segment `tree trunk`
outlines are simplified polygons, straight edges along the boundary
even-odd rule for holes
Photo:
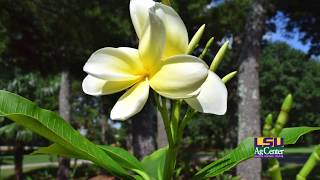
[[[132,119],[132,141],[133,151],[136,156],[140,159],[154,151],[156,143],[155,138],[156,128],[155,130],[156,124],[156,116],[155,109],[150,100],[148,100],[143,110],[135,116]]]
[[[157,148],[161,148],[167,145],[168,145],[168,141],[164,125],[162,117],[160,112],[157,110],[156,114],[157,118],[157,134],[156,138],[157,142]],[[170,101],[167,101],[166,107],[167,106],[170,110]]]
[[[163,120],[160,112],[158,110],[157,112],[157,148],[161,148],[166,146],[167,144],[168,146],[168,142],[165,129],[164,126]]]
[[[106,100],[102,97],[99,97],[99,117],[101,125],[101,140],[103,144],[108,144],[109,142],[109,140],[107,134],[109,127],[107,115],[106,113],[107,111],[106,103],[104,101]]]
[[[71,117],[71,106],[70,102],[71,94],[71,87],[70,72],[68,71],[63,71],[61,74],[61,78],[59,96],[59,112],[60,116],[66,120],[68,122],[70,121]],[[59,165],[57,175],[57,180],[65,180],[69,179],[70,159],[69,159],[61,157],[59,159]]]
[[[20,141],[16,141],[15,148],[14,163],[15,161],[15,174],[16,180],[22,180],[23,178],[23,160],[24,146]]]
[[[238,95],[240,99],[238,106],[238,114],[239,118],[238,121],[238,142],[249,136],[260,136],[260,104],[259,85],[258,62],[261,50],[261,43],[264,30],[266,17],[265,0],[253,0],[251,6],[246,23],[245,29],[244,40],[241,49],[239,58],[240,66],[238,77]],[[237,174],[247,180],[261,180],[261,159],[254,159],[241,163],[237,168]]]

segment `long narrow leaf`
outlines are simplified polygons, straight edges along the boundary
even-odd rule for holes
[[[70,151],[60,145],[55,143],[47,147],[42,147],[31,153],[31,155],[42,154],[53,154],[65,157],[72,158],[81,159],[85,159],[82,156],[73,151]]]
[[[293,127],[289,128],[284,128],[278,136],[284,138],[284,143],[287,144],[295,144],[299,138],[305,134],[309,133],[316,130],[320,130],[320,127]]]
[[[119,147],[110,146],[100,145],[99,147],[103,149],[111,158],[117,162],[123,167],[135,172],[142,176],[145,180],[149,180],[150,178],[148,174],[145,171],[140,161],[136,159],[137,158],[127,151]]]
[[[46,110],[42,109],[37,106],[32,102],[22,97],[12,93],[5,91],[0,90],[0,116],[6,117],[17,123],[30,129],[36,133],[59,145],[67,150],[76,154],[83,158],[92,161],[98,165],[104,168],[110,172],[114,174],[122,177],[131,178],[126,170],[125,170],[116,162],[110,157],[100,148],[82,136],[60,117],[56,113]]]

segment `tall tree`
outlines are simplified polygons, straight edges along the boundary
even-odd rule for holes
[[[15,123],[11,123],[0,128],[0,136],[6,139],[6,141],[10,142],[14,142],[14,161],[15,179],[18,180],[22,180],[23,178],[23,157],[25,152],[24,150],[25,144],[30,142],[34,138],[34,134],[28,129],[26,129],[19,125]]]
[[[99,97],[99,105],[98,109],[100,122],[101,130],[101,141],[103,144],[107,144],[110,143],[108,138],[106,134],[111,132],[108,132],[109,126],[108,121],[107,110],[108,110],[106,101],[107,99],[103,97]]]
[[[160,111],[157,110],[156,113],[156,120],[157,122],[156,133],[157,131],[156,136],[157,148],[161,148],[166,146],[167,144],[168,146],[168,141],[165,129],[164,124]],[[167,101],[166,107],[170,109],[170,101]]]
[[[157,148],[161,148],[166,146],[167,144],[168,146],[168,142],[166,134],[164,125],[162,117],[160,112],[158,111],[156,112],[157,128],[157,133],[156,138],[157,144]]]
[[[240,52],[239,59],[240,64],[238,76],[238,96],[240,97],[238,105],[238,142],[249,136],[259,136],[261,127],[260,122],[260,100],[259,83],[258,62],[261,52],[261,45],[262,37],[265,31],[265,22],[267,17],[266,4],[266,0],[253,0],[251,6],[246,22],[244,33],[244,37]],[[261,159],[253,159],[240,164],[237,168],[237,174],[247,180],[259,180],[261,177]]]
[[[132,136],[132,145],[134,154],[140,159],[147,155],[148,155],[156,149],[156,142],[155,137],[156,133],[156,113],[155,108],[151,102],[152,101],[148,100],[142,111],[136,115],[132,118],[132,130],[131,128]]]
[[[71,118],[71,106],[70,102],[71,96],[71,84],[70,75],[69,71],[66,70],[61,73],[61,79],[59,95],[59,112],[60,116],[68,122],[70,122]],[[68,158],[60,157],[59,160],[59,167],[57,173],[57,179],[60,180],[65,180],[69,179],[69,175],[70,161]]]

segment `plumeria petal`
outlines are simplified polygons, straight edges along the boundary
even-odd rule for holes
[[[83,70],[89,74],[102,79],[116,81],[136,80],[141,76],[141,72],[143,72],[143,65],[139,57],[138,50],[131,48],[127,48],[123,47],[119,48],[114,48],[108,47],[97,50],[95,53],[93,53],[85,65]]]
[[[138,81],[138,80],[118,81],[109,81],[97,78],[93,76],[89,75],[83,80],[82,85],[83,91],[87,94],[95,96],[112,94],[126,89],[130,87]]]
[[[209,72],[208,77],[201,87],[201,90],[198,96],[190,98],[185,100],[192,108],[200,112],[222,115],[226,113],[227,107],[227,99],[228,93],[225,85],[219,77],[214,73],[210,71]]]
[[[169,58],[164,61],[160,70],[155,74],[151,77],[150,82],[151,87],[160,94],[166,97],[174,99],[181,98],[188,98],[195,95],[199,92],[199,89],[207,77],[208,71],[208,67],[205,62],[200,59],[193,56],[187,55],[180,55],[174,56]]]
[[[149,92],[149,83],[147,79],[138,83],[132,87],[125,93],[122,95],[115,105],[111,111],[111,119],[116,120],[125,120],[131,117],[141,111],[146,102],[148,98]]]
[[[130,0],[130,13],[133,24],[139,39],[141,39],[143,33],[149,20],[148,16],[150,16],[148,12],[150,8],[155,10],[155,14],[161,19],[164,25],[166,34],[166,40],[164,52],[164,58],[166,58],[175,55],[181,54],[185,54],[187,50],[188,46],[188,35],[186,27],[179,15],[175,11],[174,9],[169,6],[159,3],[157,3],[151,0]]]
[[[165,30],[163,24],[159,18],[150,9],[149,14],[149,20],[146,28],[139,43],[139,48],[140,58],[141,58],[145,68],[147,71],[149,70],[156,69],[153,67],[159,63],[161,59],[162,55],[165,41]]]
[[[170,57],[174,55],[183,54],[185,54],[188,48],[188,33],[185,25],[180,17],[175,11],[172,7],[160,3],[156,3],[155,7],[155,12],[157,16],[161,19],[164,25],[166,33],[166,42],[164,52],[164,56],[162,57],[166,58]]]
[[[133,25],[135,29],[137,35],[139,39],[141,39],[143,31],[144,31],[146,25],[149,20],[149,8],[150,8],[155,5],[155,2],[151,0],[131,0],[130,3],[130,13]]]

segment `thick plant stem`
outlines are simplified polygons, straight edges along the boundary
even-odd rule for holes
[[[263,132],[266,137],[277,137],[287,122],[288,118],[288,114],[291,109],[292,105],[292,95],[290,94],[288,95],[287,95],[282,104],[280,113],[278,115],[276,123],[274,127],[270,133],[270,126],[272,123],[272,116],[270,113],[266,119],[266,121],[264,127]],[[282,180],[282,177],[279,162],[278,160],[273,158],[274,159],[269,159],[269,168],[268,170],[272,178],[272,180]]]
[[[281,174],[279,162],[278,160],[273,158],[268,160],[268,171],[272,179],[273,180],[282,180],[282,176]],[[268,114],[265,120],[265,122],[263,128],[263,136],[266,137],[270,137],[272,136],[271,132],[272,126],[272,114]]]
[[[169,145],[166,155],[164,171],[164,179],[168,179],[168,180],[172,179],[175,168],[176,159],[177,153],[178,147],[177,149],[176,141],[173,139],[176,139],[176,135],[177,127],[175,129],[175,124],[171,123],[174,121],[171,119],[169,119],[169,114],[166,105],[166,99],[161,97],[155,93],[154,94],[155,100],[157,107],[159,110],[161,114],[164,124],[166,132]],[[177,118],[176,120],[178,125],[179,116],[178,113],[180,114],[180,106],[178,103],[174,105],[172,112],[173,112],[171,118]],[[161,99],[161,104],[160,102]]]
[[[177,146],[171,146],[169,145],[167,152],[166,158],[165,161],[164,175],[164,179],[168,179],[169,180],[173,178],[174,170],[175,170],[176,158],[178,149]]]
[[[166,100],[155,93],[154,92],[154,97],[157,107],[160,112],[164,123],[165,129],[166,132],[169,145],[170,146],[172,146],[174,142],[173,143],[173,139],[170,126],[170,121],[167,108],[166,107]],[[159,99],[161,99],[161,105],[159,100]]]
[[[170,122],[171,129],[173,140],[173,141],[176,145],[177,141],[177,139],[178,125],[180,117],[181,102],[182,101],[179,100],[175,101],[172,108],[171,117],[171,124]]]
[[[307,177],[317,164],[320,163],[320,145],[316,147],[313,152],[310,156],[307,161],[302,168],[299,173],[296,177],[296,180],[306,180]]]
[[[270,173],[272,180],[282,180],[281,170],[280,169],[280,165],[278,160],[274,158],[270,159],[269,160],[269,167],[268,172]]]
[[[158,94],[154,93],[154,96],[157,107],[159,110],[161,114],[164,124],[169,144],[166,155],[164,171],[163,178],[167,180],[169,180],[173,178],[176,163],[177,153],[180,147],[181,142],[183,134],[183,131],[187,124],[190,120],[193,115],[194,115],[195,111],[189,107],[187,111],[182,120],[180,120],[180,114],[182,101],[180,100],[174,102],[172,109],[171,115],[170,117],[166,106],[166,99],[159,96]]]

